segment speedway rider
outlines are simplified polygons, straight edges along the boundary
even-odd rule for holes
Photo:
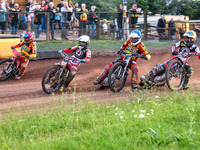
[[[186,59],[182,57],[183,56],[178,53],[182,52],[186,52],[185,51],[189,52],[193,52],[199,54],[200,52],[198,46],[194,44],[194,43],[196,39],[196,33],[193,31],[187,31],[183,36],[184,40],[181,40],[175,44],[172,48],[172,55],[177,55],[177,57],[178,57],[183,61]],[[173,58],[166,62],[162,64],[156,65],[158,66],[154,68],[146,75],[145,80],[151,82],[153,79],[155,77],[160,73],[166,70],[166,68],[168,64],[172,59],[176,59],[176,57],[174,56]],[[188,89],[189,87],[188,85],[189,79],[191,76],[193,68],[188,64],[185,65],[186,73],[185,80],[183,84],[183,89]],[[198,59],[200,59],[200,56],[198,56]],[[179,49],[179,51],[176,50]]]
[[[137,53],[143,56],[141,57],[147,60],[149,60],[151,56],[148,53],[145,46],[144,45],[141,41],[141,34],[139,30],[135,30],[133,31],[132,31],[127,40],[122,46],[118,54],[122,55],[114,61],[109,64],[105,67],[99,77],[98,75],[95,81],[94,80],[94,85],[100,84],[104,79],[107,75],[108,74],[110,69],[113,65],[115,63],[125,58],[125,55],[121,53],[124,51],[127,53],[133,53],[133,54]],[[132,71],[132,75],[131,82],[132,89],[134,89],[138,88],[137,82],[138,80],[138,67],[136,62],[137,58],[136,57],[132,57],[130,63],[129,62],[129,67],[130,67]]]
[[[79,59],[79,62],[82,63],[89,63],[91,59],[91,52],[89,48],[90,38],[90,37],[86,35],[83,35],[77,39],[79,41],[79,45],[76,46],[71,48],[66,48],[62,50],[58,50],[58,53],[73,53],[74,51],[74,56]],[[77,68],[75,68],[71,67],[70,70],[68,78],[65,84],[65,86],[66,88],[73,79],[76,74]]]
[[[12,49],[18,48],[23,46],[23,49],[21,51],[22,54],[21,55],[19,58],[19,61],[21,61],[20,70],[16,76],[15,75],[15,79],[20,79],[24,73],[26,68],[28,65],[30,58],[35,58],[37,55],[37,49],[35,43],[33,41],[33,36],[31,32],[28,32],[24,34],[24,39],[21,43],[17,44],[19,45],[11,46],[11,50]],[[15,59],[14,55],[11,59]]]

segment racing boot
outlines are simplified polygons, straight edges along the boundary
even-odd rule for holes
[[[98,75],[95,81],[94,80],[94,85],[100,84],[101,82],[101,80]]]
[[[21,69],[15,77],[16,80],[19,80],[21,78],[25,71],[25,69]]]
[[[134,90],[138,88],[138,87],[137,83],[133,83],[131,84],[132,90]]]
[[[188,83],[189,81],[190,76],[191,78],[192,70],[193,70],[191,66],[187,66],[186,69],[186,73],[185,80],[183,84],[183,90],[185,90],[189,89]]]

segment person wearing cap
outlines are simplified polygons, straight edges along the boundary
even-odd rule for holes
[[[141,11],[139,11],[137,7],[137,4],[133,4],[131,9],[129,11],[129,30],[131,31],[136,29],[136,23],[137,25],[139,15],[143,12]]]

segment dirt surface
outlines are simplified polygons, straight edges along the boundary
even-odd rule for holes
[[[54,96],[46,94],[42,89],[41,82],[42,77],[45,72],[49,67],[53,66],[55,62],[61,61],[61,59],[51,59],[43,60],[31,61],[26,71],[24,76],[19,80],[15,80],[14,78],[11,78],[6,81],[0,82],[0,111],[2,110],[19,107],[28,106],[34,106],[40,104],[44,104],[53,101],[58,101],[61,96],[61,92],[57,92]],[[72,101],[76,99],[72,93],[75,92],[74,85],[76,85],[76,97],[82,95],[82,98],[86,99],[106,101],[111,101],[116,98],[122,97],[123,98],[126,94],[127,89],[130,89],[130,74],[124,89],[119,93],[115,94],[108,89],[100,90],[98,86],[94,86],[93,82],[97,75],[99,75],[104,67],[109,63],[117,58],[117,56],[109,56],[105,57],[99,56],[94,56],[89,64],[81,64],[78,69],[77,74],[74,79],[71,83],[67,90],[67,96],[63,99],[67,101]],[[161,54],[152,54],[152,58],[148,61],[139,59],[137,61],[139,68],[139,76],[147,73],[156,64],[162,63],[167,60],[171,58],[171,53],[163,53]],[[189,64],[193,67],[194,73],[189,83],[195,85],[195,87],[199,87],[200,83],[200,69],[199,64],[200,62],[197,57],[189,59]],[[166,86],[166,90],[168,90]]]

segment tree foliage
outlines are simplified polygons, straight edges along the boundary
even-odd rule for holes
[[[190,19],[200,19],[200,1],[198,0],[127,0],[127,8],[130,9],[132,5],[132,4],[136,4],[143,10],[147,10],[147,11],[152,13],[153,14],[165,14],[180,15],[184,15],[189,16]],[[89,11],[92,5],[93,5],[97,6],[96,11],[105,12],[116,12],[120,4],[122,4],[123,0],[77,0],[78,3],[80,4],[85,3]],[[109,16],[109,14],[105,14],[104,17]],[[74,2],[76,2],[75,1],[71,0]]]

